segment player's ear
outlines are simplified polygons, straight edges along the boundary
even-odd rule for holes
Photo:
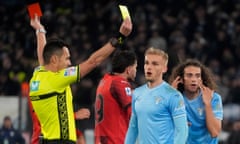
[[[168,69],[167,66],[164,66],[163,71],[161,72],[166,73]]]
[[[126,66],[125,71],[128,75],[130,72],[130,68],[128,67],[127,68]]]

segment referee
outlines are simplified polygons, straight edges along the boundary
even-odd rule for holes
[[[38,16],[34,16],[36,17],[31,20],[31,26],[35,29],[37,38],[37,45],[38,57],[40,64],[34,71],[33,75],[30,81],[30,98],[35,112],[40,122],[42,135],[43,137],[42,142],[45,144],[75,144],[77,139],[76,132],[73,108],[72,99],[72,94],[70,84],[77,82],[102,62],[114,51],[116,46],[119,45],[123,36],[127,36],[131,33],[132,29],[132,24],[130,19],[125,19],[122,24],[119,30],[120,34],[116,37],[112,38],[109,42],[95,52],[86,60],[80,64],[75,66],[70,67],[71,63],[70,58],[70,53],[67,44],[59,39],[52,39],[48,41],[45,40],[45,34],[46,32],[44,28],[41,24]]]

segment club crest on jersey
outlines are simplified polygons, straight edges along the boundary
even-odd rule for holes
[[[197,110],[199,115],[201,115],[199,116],[203,115],[203,108],[198,108]]]
[[[71,76],[76,74],[77,70],[76,69],[78,68],[74,67],[70,67],[66,69],[65,68],[64,76]]]
[[[32,81],[30,85],[30,91],[37,91],[39,88],[40,81]]]
[[[161,97],[155,97],[155,104],[159,104],[161,101],[162,100]]]
[[[132,95],[132,91],[130,87],[125,87],[125,91],[128,96],[131,96]]]

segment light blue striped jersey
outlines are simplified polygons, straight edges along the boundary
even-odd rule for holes
[[[217,144],[218,142],[218,138],[212,138],[209,132],[208,131],[206,124],[206,120],[204,104],[202,98],[202,94],[200,93],[198,97],[192,100],[187,99],[187,98],[183,93],[185,102],[187,113],[187,117],[188,121],[191,125],[189,127],[189,132],[188,137],[187,144]],[[223,119],[223,115],[222,102],[220,95],[214,92],[212,99],[211,105],[212,107],[214,116],[218,119],[221,120]]]

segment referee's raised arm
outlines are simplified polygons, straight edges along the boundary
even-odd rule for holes
[[[131,18],[126,18],[122,23],[118,33],[116,37],[111,38],[108,43],[107,43],[99,49],[92,54],[91,55],[88,59],[80,64],[79,64],[81,72],[80,70],[80,73],[81,77],[83,77],[97,66],[101,63],[115,50],[118,45],[121,45],[125,37],[129,35],[131,33],[132,29],[132,23],[130,19]]]
[[[41,23],[40,20],[40,16],[39,18],[36,14],[33,20],[32,18],[30,23],[32,27],[33,27],[36,32],[37,42],[37,53],[39,65],[43,65],[44,64],[43,55],[44,46],[46,45],[46,35],[45,37],[46,31],[44,27]]]

